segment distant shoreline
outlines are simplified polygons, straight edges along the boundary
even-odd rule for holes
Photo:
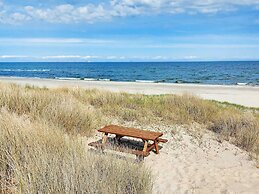
[[[221,85],[214,85],[192,84],[163,83],[154,83],[132,82],[125,82],[103,81],[70,80],[52,79],[34,78],[12,77],[0,77],[0,82],[11,83],[22,85],[32,85],[40,87],[56,88],[59,87],[81,87],[87,89],[98,89],[110,91],[115,92],[125,92],[133,94],[159,95],[164,94],[189,94],[198,96],[204,99],[214,100],[223,102],[227,102],[241,105],[251,107],[259,108],[259,87],[253,86]]]
[[[259,84],[254,84],[247,82],[242,82],[234,84],[224,84],[204,83],[196,81],[192,82],[187,81],[183,80],[178,80],[174,82],[167,82],[164,80],[147,80],[143,79],[133,80],[116,80],[105,78],[96,78],[86,77],[82,78],[78,77],[55,77],[51,78],[41,77],[32,77],[12,76],[0,76],[0,78],[6,79],[12,78],[17,79],[21,78],[22,79],[36,79],[55,80],[65,80],[69,81],[73,80],[82,81],[97,81],[114,82],[119,83],[117,82],[128,83],[158,83],[178,85],[178,84],[182,85],[185,84],[189,85],[202,86],[202,85],[207,86],[211,86],[209,85],[216,86],[245,86],[258,87],[259,89]],[[36,70],[22,70],[25,71],[36,72]],[[46,72],[50,70],[48,70],[44,69],[40,71],[42,72]],[[15,71],[20,71],[19,69]]]

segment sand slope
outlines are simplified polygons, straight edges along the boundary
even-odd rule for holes
[[[153,192],[164,194],[179,193],[259,193],[259,169],[257,169],[255,163],[249,159],[248,154],[235,146],[223,141],[223,143],[219,143],[216,139],[213,133],[207,132],[203,135],[197,134],[197,130],[190,131],[183,129],[179,130],[175,135],[171,136],[170,133],[170,127],[168,127],[166,135],[169,140],[169,142],[163,145],[160,155],[153,154],[145,160],[145,164],[152,169],[154,184]]]

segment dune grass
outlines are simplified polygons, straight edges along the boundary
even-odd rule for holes
[[[85,146],[80,138],[72,137],[62,133],[59,129],[51,128],[47,125],[38,121],[31,121],[28,117],[15,114],[2,109],[0,115],[0,193],[119,193],[149,193],[151,187],[150,174],[139,164],[135,164],[129,161],[120,160],[113,157],[103,155],[96,155],[85,150]]]
[[[152,186],[150,173],[140,164],[136,164],[129,160],[122,160],[108,155],[94,154],[87,151],[83,136],[90,136],[95,128],[100,127],[101,122],[99,111],[88,105],[84,105],[72,96],[53,90],[34,88],[24,88],[13,85],[0,85],[0,92],[0,193],[110,193],[150,193]]]
[[[91,106],[82,103],[72,96],[68,94],[62,93],[57,92],[59,91],[37,88],[30,88],[28,87],[24,88],[11,84],[9,85],[1,85],[0,98],[0,107],[5,107],[9,112],[14,112],[19,115],[26,115],[31,118],[37,120],[42,120],[46,122],[50,125],[58,127],[61,130],[68,133],[79,134],[90,136],[96,127],[99,127],[100,119],[98,115],[98,111],[93,110]]]
[[[27,86],[23,87],[11,84],[0,84],[0,185],[2,191],[10,191],[26,193],[36,193],[33,191],[39,191],[43,193],[80,193],[84,191],[91,193],[148,193],[151,189],[151,182],[150,175],[141,164],[135,164],[106,156],[94,155],[87,152],[82,141],[83,136],[90,137],[95,129],[112,122],[115,118],[118,122],[133,121],[143,125],[152,124],[187,124],[198,123],[211,130],[243,149],[259,155],[259,115],[257,109],[240,108],[235,106],[206,100],[202,100],[194,96],[185,95],[181,96],[173,95],[135,95],[124,93],[116,93],[94,90],[86,90],[78,88],[69,88],[50,89]]]
[[[176,95],[135,95],[124,93],[114,93],[95,90],[87,91],[80,89],[61,89],[62,92],[73,95],[76,98],[82,103],[91,105],[108,117],[115,118],[124,121],[136,121],[144,124],[156,123],[179,124],[191,124],[195,122],[205,126],[206,128],[219,134],[223,137],[241,148],[256,154],[259,155],[259,114],[258,109],[254,109],[236,106],[229,104],[207,100],[203,100],[195,96],[185,95],[180,96]]]

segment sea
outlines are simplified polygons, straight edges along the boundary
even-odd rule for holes
[[[0,62],[0,76],[17,77],[43,78],[58,79],[72,80],[76,79],[85,80],[119,81],[126,82],[152,82],[157,83],[161,82],[170,83],[191,83],[200,84],[223,85],[252,85],[259,86],[259,61],[221,61],[219,62]]]

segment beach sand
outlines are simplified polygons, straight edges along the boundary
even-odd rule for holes
[[[165,134],[169,140],[168,144],[163,144],[163,149],[161,149],[160,155],[153,154],[148,158],[146,159],[145,164],[151,168],[154,179],[154,184],[153,193],[169,194],[172,193],[254,193],[258,193],[259,189],[259,169],[257,169],[255,163],[251,161],[248,154],[235,146],[223,140],[223,143],[219,143],[216,139],[213,134],[207,131],[203,134],[197,135],[197,129],[192,130],[194,131],[179,128],[175,135],[170,135],[170,127],[167,127],[168,133]]]
[[[51,87],[49,88],[58,87],[80,87],[88,89],[102,89],[115,92],[126,92],[134,94],[138,93],[141,94],[153,94],[157,95],[162,94],[186,94],[184,93],[195,95],[204,99],[217,100],[217,101],[226,102],[237,104],[249,107],[254,107],[259,108],[259,87],[249,86],[237,86],[209,85],[187,84],[160,83],[147,83],[125,82],[101,81],[68,80],[45,79],[31,78],[5,77],[0,77],[0,81],[5,82],[14,83],[24,85],[29,84],[41,87]]]

